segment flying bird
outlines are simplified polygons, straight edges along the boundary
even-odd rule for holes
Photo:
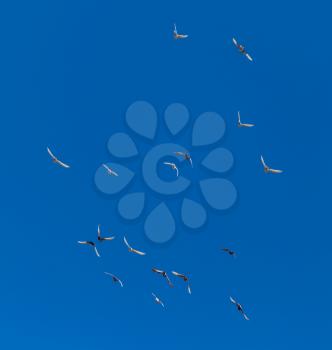
[[[154,268],[152,268],[152,271],[163,276],[167,281],[168,285],[171,287],[173,287],[173,285],[168,276],[166,272],[165,271]]]
[[[234,44],[238,49],[240,52],[241,53],[246,56],[248,60],[253,61],[252,57],[247,53],[243,45],[240,45],[234,37],[232,40]]]
[[[245,314],[242,306],[240,305],[242,304],[240,304],[231,297],[230,296],[230,300],[237,308],[237,309],[243,316],[246,320],[249,320],[249,317]]]
[[[237,125],[240,129],[241,127],[248,128],[255,126],[253,125],[255,124],[242,123],[240,117],[240,112],[238,112],[238,121]]]
[[[236,256],[236,255],[235,251],[231,250],[227,248],[222,248],[223,251],[234,257]]]
[[[102,164],[102,166],[106,169],[108,174],[112,176],[118,176],[118,174],[105,164]]]
[[[112,279],[114,283],[119,283],[122,288],[123,286],[123,282],[116,276],[108,272],[104,272],[106,275],[111,276]]]
[[[181,273],[175,272],[177,271],[172,271],[172,274],[182,279],[183,279],[184,282],[187,282],[187,290],[190,295],[191,293],[191,288],[189,282],[189,278],[185,275]]]
[[[284,171],[280,170],[273,169],[266,165],[266,164],[262,156],[261,157],[261,162],[264,168],[264,172],[267,173],[278,174],[283,172]]]
[[[124,242],[127,247],[128,247],[128,251],[136,254],[139,255],[143,256],[147,254],[145,253],[135,249],[130,246],[126,239],[126,237],[124,237]]]
[[[179,172],[177,167],[175,163],[168,162],[164,162],[164,164],[170,167],[171,167],[171,169],[176,171],[177,177],[179,176]]]
[[[99,241],[101,242],[106,241],[110,241],[114,239],[115,238],[114,236],[108,237],[103,237],[101,236],[101,232],[100,225],[98,225],[97,232],[98,237],[97,235],[98,242]]]
[[[91,241],[78,241],[79,244],[89,245],[89,246],[93,247],[95,252],[98,257],[100,257],[100,255],[98,251],[95,243]]]
[[[173,33],[174,39],[183,39],[188,38],[188,35],[182,34],[178,34],[176,24],[174,24],[174,28]]]
[[[162,301],[153,293],[152,294],[152,295],[156,303],[162,305],[160,306],[165,307]]]
[[[47,151],[50,156],[51,157],[53,162],[58,164],[59,165],[64,168],[70,168],[70,166],[66,164],[61,161],[56,157],[54,155],[49,148],[50,147],[47,147]]]
[[[187,152],[175,152],[173,153],[177,156],[183,157],[183,159],[188,161],[191,165],[192,168],[193,166],[193,164],[192,159],[189,153]]]

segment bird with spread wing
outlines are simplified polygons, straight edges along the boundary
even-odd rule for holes
[[[51,151],[49,147],[47,147],[47,151],[50,156],[51,157],[53,162],[59,165],[64,168],[70,168],[70,166],[69,165],[64,163],[61,161],[56,157],[54,155]]]
[[[241,54],[242,54],[246,57],[247,57],[248,60],[253,61],[252,57],[248,54],[243,45],[240,45],[234,37],[232,40],[235,46],[237,47]]]
[[[146,255],[146,253],[133,248],[130,246],[125,236],[124,238],[124,242],[127,247],[129,252],[142,256]]]

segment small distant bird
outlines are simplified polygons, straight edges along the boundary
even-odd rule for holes
[[[114,239],[115,238],[114,236],[108,237],[103,237],[101,236],[101,232],[100,225],[98,225],[97,232],[98,238],[97,236],[98,241],[102,242],[105,241],[110,241]]]
[[[173,287],[173,285],[168,276],[166,272],[165,271],[154,268],[152,268],[152,271],[163,276],[167,281],[168,285],[171,287]]]
[[[240,52],[241,53],[245,56],[251,61],[253,61],[252,57],[247,53],[243,45],[238,44],[237,40],[234,37],[232,40],[235,46],[237,47]]]
[[[145,253],[135,249],[130,246],[126,239],[126,237],[124,237],[124,242],[128,248],[128,251],[136,254],[139,255],[143,256],[147,254]]]
[[[188,35],[182,34],[178,34],[176,24],[174,24],[174,28],[173,33],[174,39],[183,39],[188,38]]]
[[[234,257],[236,256],[236,255],[235,251],[231,250],[227,248],[222,248],[223,251]]]
[[[114,283],[119,283],[121,287],[123,287],[123,283],[119,278],[112,274],[108,272],[104,272],[106,275],[111,276],[112,279]]]
[[[242,306],[236,301],[231,297],[230,296],[230,300],[237,308],[237,309],[243,316],[246,320],[249,320],[249,317],[245,314]]]
[[[94,242],[90,241],[78,241],[79,244],[89,245],[89,246],[93,247],[95,252],[98,257],[100,257],[100,255],[96,247],[96,244]]]
[[[237,125],[240,129],[241,127],[248,128],[255,126],[253,125],[255,124],[242,123],[240,117],[240,112],[238,112],[238,121]]]
[[[283,172],[284,171],[280,170],[273,169],[266,165],[266,164],[262,156],[261,157],[261,162],[264,168],[264,172],[267,173],[278,174]]]
[[[164,162],[164,164],[171,167],[171,169],[175,170],[178,178],[179,175],[179,172],[177,167],[175,163],[168,162]]]
[[[59,165],[64,168],[70,168],[70,166],[66,164],[61,161],[56,157],[54,155],[49,148],[50,147],[47,147],[47,151],[50,156],[51,157],[53,162],[58,164]]]
[[[189,153],[187,152],[174,152],[175,155],[182,157],[186,160],[191,164],[191,167],[193,167],[193,164],[192,159]]]
[[[165,308],[164,304],[153,292],[152,295],[156,303],[161,305],[161,306]]]
[[[102,164],[102,166],[106,169],[108,174],[112,176],[117,176],[119,175],[105,164]]]
[[[190,295],[191,293],[191,288],[189,283],[189,279],[186,275],[179,273],[175,271],[172,271],[172,274],[182,279],[183,279],[184,282],[187,282],[187,290]]]

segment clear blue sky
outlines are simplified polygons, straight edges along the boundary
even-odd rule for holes
[[[0,144],[2,152],[1,229],[2,234],[0,312],[1,345],[3,349],[93,350],[111,349],[208,349],[230,348],[234,350],[331,349],[331,310],[331,237],[322,220],[324,210],[319,173],[322,117],[327,103],[331,55],[330,38],[323,38],[329,30],[331,8],[322,2],[278,1],[89,1],[21,1],[14,0],[0,4],[1,70],[1,131]],[[214,111],[223,116],[228,125],[222,144],[234,154],[235,166],[226,176],[235,184],[239,194],[236,205],[226,213],[209,212],[208,221],[203,230],[193,233],[180,226],[175,238],[167,244],[159,246],[147,241],[140,222],[129,226],[116,213],[116,199],[103,196],[96,190],[93,179],[96,167],[111,159],[105,145],[113,132],[125,130],[124,116],[127,106],[139,99],[150,101],[161,113],[171,102],[181,102],[189,108],[193,121],[201,112]],[[193,294],[189,297],[178,285],[173,291],[149,271],[154,266],[191,273]],[[89,250],[77,245],[76,240],[93,239],[98,222],[118,236],[116,241],[102,247],[102,258],[98,260]],[[68,172],[51,164],[45,150],[49,144],[73,167]],[[121,241],[123,233],[128,234],[138,247],[150,252],[144,259],[126,252]],[[261,153],[274,165],[286,170],[281,176],[266,176],[262,171],[258,158]],[[243,42],[256,61],[253,65],[237,53],[231,42],[233,35]],[[235,120],[238,109],[258,126],[247,132],[236,128]],[[251,322],[244,321],[228,301],[229,294],[235,296],[245,307]],[[172,37],[173,22],[191,37],[186,41],[176,43]],[[120,289],[103,275],[103,271],[110,271],[122,277],[127,284]],[[221,246],[231,246],[240,255],[234,260],[220,252]],[[153,302],[150,295],[153,290],[168,304],[165,311]],[[168,134],[161,130],[158,138]]]

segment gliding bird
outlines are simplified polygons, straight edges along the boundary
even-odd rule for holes
[[[88,245],[94,248],[94,250],[97,256],[100,257],[100,255],[96,247],[96,244],[94,242],[90,241],[78,241],[79,244]]]
[[[191,290],[189,282],[189,278],[185,275],[177,272],[176,271],[172,271],[172,274],[182,279],[183,279],[184,282],[187,282],[187,290],[189,294],[191,294]]]
[[[173,33],[174,39],[183,39],[188,38],[188,35],[182,34],[178,34],[176,24],[174,24],[174,28]]]
[[[128,251],[136,254],[139,255],[143,256],[147,254],[145,253],[135,249],[130,246],[126,239],[126,237],[124,237],[124,242],[127,247],[128,247]]]
[[[119,278],[112,274],[108,272],[104,272],[106,275],[111,276],[112,279],[114,283],[118,283],[117,282],[119,283],[121,287],[123,287],[123,283]]]
[[[160,306],[165,307],[162,301],[153,293],[152,292],[152,296],[153,296],[156,303],[162,305]]]
[[[238,44],[237,40],[234,37],[232,40],[235,46],[237,47],[240,52],[241,53],[245,56],[251,61],[253,61],[252,57],[247,53],[243,45]]]
[[[246,320],[249,320],[249,318],[244,312],[243,308],[242,308],[241,304],[240,304],[231,297],[230,296],[230,300],[237,308],[237,309],[243,316]]]
[[[102,166],[106,169],[108,174],[112,176],[117,176],[119,175],[105,164],[102,164]]]
[[[49,148],[47,146],[47,151],[48,153],[51,157],[53,162],[58,164],[59,165],[64,168],[70,168],[70,166],[66,164],[61,161],[56,157],[53,154]]]
[[[255,126],[253,125],[255,124],[242,123],[240,117],[240,112],[238,112],[238,121],[237,125],[240,129],[241,127],[248,128]]]
[[[173,285],[168,276],[166,272],[165,271],[154,268],[152,268],[152,271],[163,276],[167,281],[168,285],[171,287],[173,287]]]
[[[164,162],[164,164],[170,167],[171,167],[171,169],[176,171],[177,177],[179,176],[179,172],[177,167],[175,163],[168,162]]]
[[[98,238],[97,236],[98,241],[102,242],[105,241],[110,241],[114,239],[115,238],[114,236],[108,237],[102,237],[101,234],[100,225],[98,225],[97,232]]]
[[[283,172],[284,171],[280,170],[273,169],[266,165],[266,164],[262,156],[261,157],[261,162],[264,168],[264,172],[267,173],[278,174]]]
[[[183,159],[186,160],[191,164],[191,167],[193,167],[193,164],[192,159],[189,153],[187,152],[174,152],[175,155],[185,158]]]

